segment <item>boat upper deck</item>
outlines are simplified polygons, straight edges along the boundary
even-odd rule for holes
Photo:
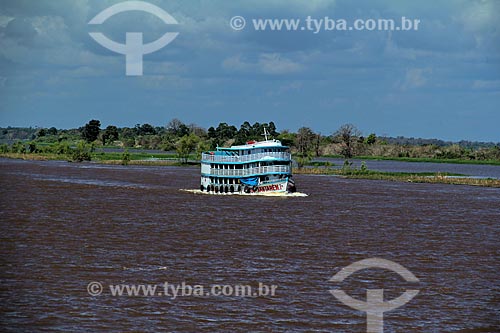
[[[233,146],[228,148],[218,147],[216,151],[206,153],[202,153],[202,162],[209,163],[229,163],[233,164],[246,163],[258,161],[291,161],[291,156],[289,152],[289,147],[281,145],[280,140],[266,140],[268,141],[256,142],[249,142],[245,145],[241,145]]]
[[[218,147],[217,150],[222,151],[231,151],[246,150],[258,148],[270,148],[287,149],[290,147],[281,145],[281,141],[273,139],[274,140],[258,141],[252,141],[246,142],[248,143],[244,145],[240,145],[232,146],[227,148],[223,147]]]
[[[259,153],[255,153],[246,155],[226,155],[218,154],[202,153],[202,162],[215,163],[231,163],[235,164],[240,163],[247,163],[257,161],[270,161],[279,160],[290,161],[291,157],[290,153],[286,152],[263,152]]]

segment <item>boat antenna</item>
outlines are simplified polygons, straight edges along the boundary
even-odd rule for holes
[[[263,127],[264,129],[264,134],[263,134],[265,138],[265,141],[268,141],[268,134],[265,126]]]

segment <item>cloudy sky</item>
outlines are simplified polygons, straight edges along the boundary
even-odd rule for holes
[[[177,20],[179,25],[167,25],[156,16],[138,11],[116,14],[101,25],[88,25],[89,21],[106,7],[123,1],[87,0],[0,0],[0,126],[36,126],[66,128],[79,127],[91,119],[99,119],[103,125],[133,126],[137,123],[164,125],[173,118],[207,127],[223,122],[238,125],[244,121],[275,122],[280,130],[308,126],[324,134],[330,134],[344,123],[353,123],[364,133],[461,140],[500,141],[500,0],[433,0],[431,7],[428,2],[379,0],[332,1],[312,0],[306,1],[278,0],[252,1],[150,0]],[[421,20],[418,31],[313,31],[255,31],[251,19],[277,18],[305,20],[307,16],[348,20],[390,18],[399,22],[402,16]],[[177,38],[161,50],[144,56],[144,76],[125,76],[125,56],[108,50],[89,37],[89,32],[101,32],[116,42],[125,43],[125,32],[142,32],[145,44],[154,41],[168,31],[180,33]],[[233,30],[228,22],[235,14],[244,17],[248,23],[242,31]]]

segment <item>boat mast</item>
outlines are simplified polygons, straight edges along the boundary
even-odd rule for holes
[[[268,141],[268,135],[267,137],[268,134],[265,126],[264,128],[263,126],[264,130],[264,134],[263,134],[265,138],[265,141]]]

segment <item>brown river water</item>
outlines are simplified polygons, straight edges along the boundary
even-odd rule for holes
[[[344,179],[331,176],[297,175],[295,179],[300,192],[307,193],[308,197],[270,197],[226,195],[202,195],[180,190],[199,188],[199,169],[195,167],[147,167],[24,161],[0,159],[1,207],[0,332],[366,332],[366,313],[344,305],[329,292],[338,288],[365,303],[367,289],[384,289],[385,302],[395,298],[410,288],[420,292],[405,305],[384,314],[384,332],[500,332],[500,236],[500,189],[461,186]],[[275,286],[275,293],[247,297],[231,294],[180,295],[176,297],[157,291],[154,295],[113,294],[111,287],[119,285],[155,285],[163,287],[166,281],[171,285],[202,285],[207,290],[214,286]],[[418,278],[419,282],[408,282],[395,272],[380,268],[364,269],[337,283],[329,280],[342,269],[358,260],[381,257],[402,265]]]

